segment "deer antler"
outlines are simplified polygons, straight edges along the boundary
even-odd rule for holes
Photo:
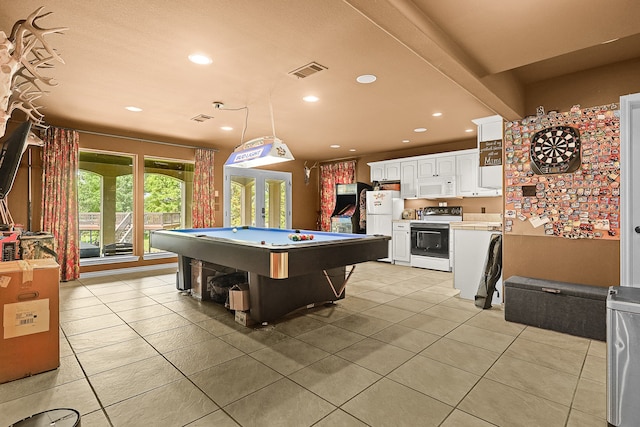
[[[33,48],[38,41],[41,47],[45,49],[50,55],[54,59],[64,64],[64,61],[44,39],[44,35],[56,33],[61,34],[63,31],[68,30],[68,27],[60,27],[48,29],[40,27],[36,22],[39,19],[47,17],[51,12],[39,15],[44,8],[43,6],[28,16],[26,19],[17,21],[14,25],[11,35],[11,39],[15,41],[16,47],[14,55],[20,58],[24,58]]]
[[[315,162],[315,164],[309,168],[308,166],[307,168],[307,163],[305,160],[304,165],[304,171],[305,175],[304,177],[306,186],[307,185],[308,185],[310,180],[310,176],[311,170],[317,167],[318,163],[319,162]]]
[[[45,94],[40,85],[54,86],[58,84],[52,78],[41,75],[41,70],[54,67],[52,61],[65,62],[44,38],[49,34],[60,34],[69,28],[64,27],[44,28],[39,25],[38,21],[48,16],[51,12],[40,14],[45,7],[41,7],[26,18],[15,23],[8,38],[4,32],[0,31],[0,136],[4,135],[6,124],[13,110],[17,109],[26,113],[29,119],[34,121],[37,126],[43,126],[43,115],[39,111],[41,107],[35,106],[33,102]]]

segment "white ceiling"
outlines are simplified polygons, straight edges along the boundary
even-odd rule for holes
[[[246,112],[230,110],[248,106],[248,126],[244,140],[274,134],[287,143],[297,159],[330,159],[459,140],[474,136],[464,131],[473,127],[472,119],[498,114],[514,119],[525,115],[522,96],[524,84],[640,56],[640,3],[636,0],[599,1],[591,0],[446,0],[187,0],[183,1],[77,0],[11,0],[0,3],[0,30],[9,33],[14,22],[27,16],[46,2],[44,11],[53,13],[38,22],[43,27],[68,26],[63,35],[52,34],[46,37],[66,61],[46,72],[60,83],[40,100],[47,122],[82,129],[229,150],[240,143]],[[328,69],[300,80],[287,73],[315,60]],[[211,55],[213,64],[201,66],[190,63],[186,57],[195,51]],[[355,82],[356,76],[375,73],[379,80],[366,86]],[[321,101],[311,104],[301,101],[308,93],[318,96]],[[189,119],[202,113],[214,118],[201,123]],[[144,111],[134,114],[123,108],[132,104]],[[213,109],[212,101],[223,101],[225,109]],[[415,127],[427,127],[426,133],[413,133]],[[219,129],[225,125],[235,127],[231,132]],[[600,43],[616,38],[621,40],[604,45]]]

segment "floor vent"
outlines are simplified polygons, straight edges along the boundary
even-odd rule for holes
[[[312,62],[288,73],[290,75],[294,76],[298,78],[305,78],[309,76],[319,72],[328,69],[324,66],[315,62]]]
[[[209,120],[213,118],[213,116],[211,116],[203,114],[200,114],[196,116],[191,118],[191,120],[198,122],[203,122]]]

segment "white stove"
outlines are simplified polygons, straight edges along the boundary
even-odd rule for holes
[[[422,209],[421,219],[411,221],[411,260],[410,265],[414,267],[430,269],[442,271],[452,271],[453,263],[453,239],[449,224],[452,222],[457,222],[462,220],[462,207],[426,207]]]

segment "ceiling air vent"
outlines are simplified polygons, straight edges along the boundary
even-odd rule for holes
[[[200,114],[196,116],[191,118],[191,120],[198,122],[203,122],[213,118],[213,116],[211,116],[203,114]]]
[[[290,75],[300,78],[305,78],[316,73],[328,69],[324,66],[315,62],[312,62],[288,73]]]

